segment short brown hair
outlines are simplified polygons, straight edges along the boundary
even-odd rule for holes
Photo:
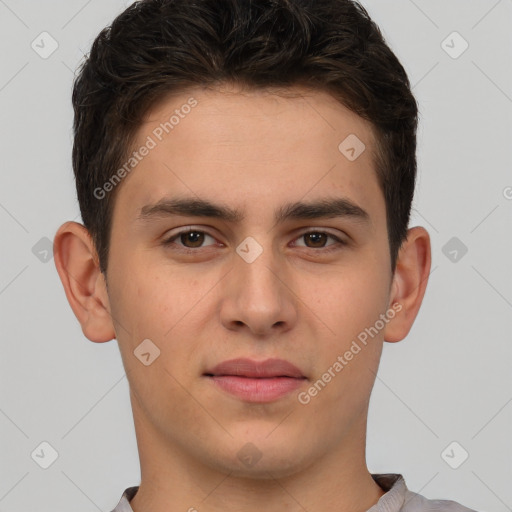
[[[132,4],[95,38],[89,55],[81,65],[73,86],[74,129],[73,166],[82,219],[96,246],[102,272],[106,273],[113,206],[117,188],[99,200],[93,192],[108,181],[125,159],[142,119],[155,103],[171,92],[179,92],[198,85],[206,86],[230,82],[257,89],[303,85],[328,92],[349,109],[370,122],[377,139],[374,157],[378,180],[385,199],[392,273],[395,268],[399,248],[406,237],[416,178],[416,135],[418,111],[406,72],[363,7],[354,0],[164,0],[142,0]]]

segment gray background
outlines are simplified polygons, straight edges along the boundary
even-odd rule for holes
[[[418,145],[419,178],[411,225],[424,225],[431,233],[433,257],[432,272],[422,308],[407,340],[386,346],[371,402],[368,437],[368,462],[371,472],[402,472],[410,489],[432,498],[453,499],[480,511],[493,512],[512,510],[512,428],[511,330],[512,326],[512,149],[512,0],[368,0],[363,2],[408,72],[421,112]],[[1,252],[0,285],[1,343],[0,372],[0,512],[72,510],[76,512],[113,509],[125,487],[139,484],[140,473],[126,379],[116,342],[98,344],[87,341],[67,302],[48,245],[60,223],[79,218],[71,167],[72,117],[70,94],[74,70],[96,34],[129,4],[118,0],[59,0],[36,2],[0,0],[0,103],[1,177],[0,198]],[[33,40],[48,52],[52,44],[45,31],[59,44],[54,53],[44,59],[31,46]],[[51,455],[43,440],[58,452],[58,459],[46,470],[39,466]],[[451,35],[456,30],[470,46],[459,56],[463,41]],[[465,449],[470,455],[461,465]]]

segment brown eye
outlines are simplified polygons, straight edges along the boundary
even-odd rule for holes
[[[163,246],[169,246],[176,245],[178,249],[183,248],[184,250],[191,249],[199,249],[203,247],[206,239],[210,238],[215,244],[216,240],[212,236],[200,230],[190,228],[175,234],[171,237],[163,241]],[[208,245],[214,245],[213,243]]]
[[[347,243],[342,240],[331,233],[320,231],[311,231],[302,234],[297,240],[303,240],[306,245],[295,244],[300,247],[306,247],[310,249],[325,249],[323,252],[334,250]],[[333,240],[333,243],[327,243],[329,239]]]
[[[187,247],[197,248],[201,246],[205,238],[205,234],[201,232],[197,231],[189,231],[191,232],[182,233],[180,236],[180,241]],[[190,243],[190,245],[187,244]]]
[[[324,247],[327,240],[329,238],[327,234],[318,232],[314,232],[312,233],[308,233],[304,235],[304,239],[306,242],[311,242],[311,247],[315,248]]]

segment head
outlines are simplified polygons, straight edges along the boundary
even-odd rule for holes
[[[140,443],[167,445],[171,454],[206,461],[209,466],[254,474],[259,471],[291,472],[342,446],[344,441],[364,429],[369,398],[384,341],[398,341],[407,335],[421,304],[430,265],[430,244],[424,228],[407,229],[415,185],[417,108],[406,73],[363,7],[350,0],[195,0],[152,0],[135,2],[98,35],[76,79],[72,96],[75,115],[73,162],[83,226],[67,222],[55,238],[55,260],[69,300],[87,338],[100,343],[117,337],[128,377]],[[212,382],[212,370],[219,362],[242,357],[260,361],[272,358],[287,359],[300,369],[302,380],[295,391],[266,402],[242,400]],[[237,454],[250,442],[263,455],[258,468],[244,466]],[[294,420],[277,426],[285,414],[294,412]]]
[[[385,42],[379,29],[361,5],[352,1],[222,1],[195,2],[151,1],[135,2],[96,38],[74,84],[73,101],[75,116],[74,128],[73,165],[82,220],[94,239],[102,271],[107,270],[113,207],[121,186],[117,186],[116,173],[133,151],[133,141],[144,115],[164,96],[196,86],[213,86],[227,82],[235,83],[246,89],[261,90],[277,87],[284,89],[300,85],[326,92],[347,108],[370,123],[376,141],[372,151],[372,164],[385,201],[391,271],[394,271],[398,250],[406,237],[416,178],[416,134],[418,110],[405,70]],[[113,179],[114,187],[104,188]]]

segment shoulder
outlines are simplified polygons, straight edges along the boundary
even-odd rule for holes
[[[407,490],[405,491],[404,498],[404,503],[400,512],[430,512],[428,511],[437,512],[477,512],[453,500],[441,499],[429,499],[417,493]]]
[[[446,499],[429,499],[418,493],[413,492],[408,489],[402,474],[376,474],[371,475],[385,492],[377,503],[367,512],[477,512],[455,501]]]
[[[140,486],[134,486],[126,489],[123,493],[119,502],[115,508],[115,509],[110,512],[133,512],[133,511],[130,505],[130,502],[137,492]]]

